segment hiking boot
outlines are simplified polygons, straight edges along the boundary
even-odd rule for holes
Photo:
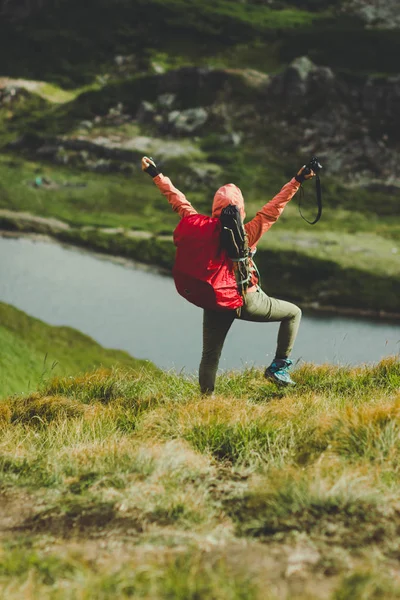
[[[280,385],[287,386],[292,385],[296,385],[294,381],[291,378],[288,371],[292,364],[292,361],[288,359],[274,359],[270,366],[266,370],[264,375],[266,379],[271,379]]]

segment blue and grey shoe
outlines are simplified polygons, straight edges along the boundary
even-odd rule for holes
[[[278,384],[285,386],[296,385],[289,375],[289,369],[292,365],[292,361],[288,359],[274,359],[270,366],[266,370],[264,375],[266,379],[271,379]]]

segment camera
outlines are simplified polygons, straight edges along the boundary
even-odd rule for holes
[[[299,211],[302,218],[307,222],[312,225],[318,222],[321,216],[322,212],[322,195],[321,184],[319,175],[319,171],[323,168],[316,156],[313,156],[300,172],[300,177],[296,176],[296,180],[301,183],[305,180],[305,176],[311,175],[311,171],[316,175],[315,180],[316,195],[317,201],[318,212],[316,218],[312,221],[310,221],[304,217],[301,211],[301,199],[299,205]]]
[[[314,171],[314,173],[318,174],[319,171],[323,168],[318,159],[316,156],[313,156],[310,161],[306,166],[307,169]]]

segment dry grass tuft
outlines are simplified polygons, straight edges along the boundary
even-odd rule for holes
[[[5,426],[6,426],[11,422],[12,412],[10,406],[4,402],[3,402],[1,403],[0,404],[0,427]]]
[[[42,396],[38,393],[26,396],[8,400],[8,405],[11,411],[11,421],[14,423],[47,424],[55,420],[67,419],[81,416],[84,412],[84,407],[78,403],[68,398],[60,396]]]
[[[399,464],[400,438],[400,397],[392,402],[384,401],[380,404],[351,407],[347,407],[343,414],[338,417],[336,422],[332,429],[332,446],[335,451],[354,460],[366,457],[372,462],[389,460],[394,464]]]

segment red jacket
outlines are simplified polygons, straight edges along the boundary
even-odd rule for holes
[[[257,244],[265,232],[275,223],[282,213],[286,205],[293,197],[300,187],[300,183],[294,178],[283,186],[279,193],[263,206],[261,210],[257,212],[256,216],[244,225],[248,238],[248,243],[251,250],[254,253]],[[197,214],[197,212],[182,192],[175,188],[170,179],[162,174],[159,174],[154,181],[161,193],[167,198],[173,209],[176,212],[182,217]],[[235,184],[228,184],[219,188],[214,197],[212,208],[212,217],[218,217],[223,208],[231,204],[238,206],[243,219],[245,218],[244,201],[241,191]],[[256,283],[255,279],[252,283]]]

